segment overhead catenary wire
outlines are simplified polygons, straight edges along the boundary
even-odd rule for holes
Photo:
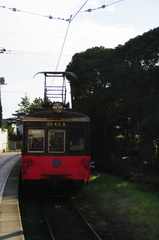
[[[75,14],[73,14],[70,16],[68,26],[65,34],[64,39],[60,53],[57,63],[57,65],[55,71],[57,71],[60,61],[63,51],[66,40],[68,33],[70,25],[70,24],[75,18],[79,13],[86,12],[90,12],[96,10],[100,10],[98,9],[104,8],[111,5],[115,4],[119,2],[123,1],[125,0],[119,0],[112,3],[111,4],[103,5],[100,7],[92,9],[84,10],[86,11],[81,11],[86,4],[89,0],[86,0],[84,3]]]
[[[118,0],[109,4],[104,4],[101,6],[94,8],[90,8],[86,10],[82,11],[81,11],[86,4],[89,0],[86,0],[76,13],[69,16],[71,17],[68,18],[54,17],[51,15],[45,15],[37,13],[35,13],[18,9],[14,7],[13,8],[9,7],[3,6],[0,5],[0,8],[2,8],[14,11],[15,12],[20,12],[28,14],[30,14],[47,18],[55,20],[61,20],[69,22],[65,33],[64,38],[60,52],[59,56],[55,70],[57,71],[62,55],[65,44],[68,34],[71,22],[72,22],[79,13],[83,13],[90,12],[97,10],[103,9],[109,6],[120,2],[125,0]],[[5,52],[6,54],[11,53],[17,53],[15,52],[10,50]],[[22,55],[24,52],[21,51]]]
[[[101,6],[94,8],[90,8],[86,10],[82,11],[81,11],[82,9],[88,1],[89,0],[85,1],[83,5],[80,8],[75,14],[71,14],[69,18],[57,17],[56,17],[52,15],[46,15],[38,13],[22,10],[18,9],[14,7],[13,8],[11,7],[4,6],[0,5],[0,8],[7,9],[5,10],[10,10],[14,12],[24,13],[25,14],[29,14],[33,15],[47,18],[53,20],[59,20],[71,22],[76,17],[78,13],[89,13],[93,11],[103,9],[107,7],[123,1],[125,0],[120,0],[113,2],[109,4],[104,4]]]
[[[62,45],[59,57],[57,63],[55,70],[56,71],[57,71],[61,58],[64,48],[68,33],[70,25],[73,20],[78,14],[80,11],[85,5],[89,0],[86,0],[84,3],[74,15],[71,15],[69,21],[66,31]],[[53,85],[54,79],[53,77],[51,85]]]
[[[4,90],[3,89],[3,93],[12,94],[25,94],[26,96],[26,92],[22,91],[16,91],[10,90],[12,91],[8,90],[10,91]],[[39,92],[29,92],[29,94],[39,94]]]
[[[14,11],[15,12],[19,12],[29,14],[38,16],[48,18],[52,20],[58,20],[69,21],[69,19],[58,17],[54,17],[51,15],[45,15],[37,13],[35,13],[31,12],[18,9],[14,7],[13,8],[9,7],[3,6],[0,5],[0,8],[2,8]]]
[[[86,0],[84,3],[74,15],[71,15],[69,21],[66,31],[63,42],[60,53],[57,63],[55,70],[56,72],[57,70],[61,59],[65,44],[69,30],[70,25],[73,20],[78,14],[80,11],[85,5],[89,0]],[[52,84],[53,86],[54,79],[53,77],[51,85]]]
[[[17,8],[13,8],[2,6],[0,6],[2,8],[8,9],[13,11],[15,12],[19,12],[31,14],[39,16],[48,17],[50,19],[55,19],[68,21],[68,24],[65,35],[64,34],[64,39],[62,45],[59,56],[55,70],[56,71],[57,71],[61,58],[63,51],[66,40],[68,33],[70,25],[70,24],[73,20],[78,14],[81,10],[86,4],[89,0],[86,0],[84,3],[74,15],[70,15],[70,18],[68,19],[61,18],[57,17],[59,18],[52,17],[52,15],[47,16],[45,15],[34,13],[26,11],[15,9]],[[11,50],[10,50],[5,53],[11,53]]]
[[[57,71],[61,58],[65,44],[69,29],[71,23],[81,10],[89,0],[86,0],[84,3],[75,14],[70,16],[70,18],[67,29],[66,28],[66,33],[65,34],[63,43],[61,49],[59,57],[57,63],[55,71]]]
[[[73,15],[72,16],[70,19],[70,21],[71,23],[74,19],[82,9],[86,4],[88,1],[89,0],[86,0],[84,3],[77,12]]]
[[[56,71],[57,71],[61,58],[65,44],[69,29],[70,25],[71,22],[69,21],[66,31],[62,45],[61,49],[57,63],[55,70]]]
[[[107,7],[115,4],[121,2],[125,0],[119,0],[112,3],[108,4],[105,5],[105,4],[101,6],[94,8],[90,8],[86,10],[80,12],[80,13],[89,12],[95,11],[98,10],[103,9]]]
[[[104,4],[101,6],[94,8],[96,7],[90,6],[93,7],[85,10],[84,11],[87,1],[88,3],[88,0],[84,2],[84,3],[75,14],[70,15],[70,17],[63,18],[63,16],[61,17],[57,17],[50,15],[45,15],[37,13],[29,12],[30,11],[19,10],[16,8],[15,7],[13,8],[2,6],[0,6],[3,12],[4,11],[8,9],[8,11],[13,11],[13,14],[18,14],[19,12],[19,16],[23,16],[21,15],[23,14],[27,14],[31,16],[35,15],[35,17],[40,17],[47,18],[49,22],[49,20],[59,20],[65,22],[67,22],[68,25],[67,26],[66,32],[65,32],[63,40],[62,45],[57,63],[56,67],[56,71],[57,70],[62,56],[65,45],[68,35],[71,23],[72,23],[77,16],[79,16],[78,14],[82,13],[85,14],[90,13],[93,11],[99,11],[103,10],[107,7],[111,5],[112,5],[125,0],[120,0],[112,3],[110,4]],[[38,54],[45,55],[51,55],[48,53],[28,52],[26,51],[14,51],[10,50],[8,51],[4,50],[6,51],[1,53],[8,54],[27,54],[40,55]],[[20,92],[10,92],[11,95],[11,93],[16,94],[22,93]],[[32,94],[34,93],[30,93],[28,94]],[[8,92],[6,91],[5,91],[6,93]],[[21,12],[22,14],[20,14]]]
[[[14,50],[5,50],[5,52],[3,53],[8,54],[13,54],[18,55],[16,54],[21,55],[36,56],[43,56],[41,57],[46,56],[52,56],[56,53],[54,52],[42,52],[28,51]]]

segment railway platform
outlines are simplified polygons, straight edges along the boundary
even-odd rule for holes
[[[19,175],[21,166],[20,159],[20,153],[16,153],[8,154],[6,152],[4,156],[4,154],[0,154],[0,240],[24,240],[23,230],[21,220],[20,212],[19,208],[18,193]]]

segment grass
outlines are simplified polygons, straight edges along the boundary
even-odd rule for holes
[[[85,212],[99,232],[107,231],[109,223],[113,218],[113,222],[122,226],[122,220],[123,222],[123,228],[127,224],[135,229],[135,232],[141,236],[145,236],[146,240],[159,240],[159,192],[155,192],[148,190],[145,186],[143,190],[140,185],[128,182],[120,178],[110,175],[102,173],[94,173],[91,178],[91,181],[88,187],[84,187],[80,194],[76,197],[75,202],[81,207],[81,211]]]

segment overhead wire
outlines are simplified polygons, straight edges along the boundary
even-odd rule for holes
[[[119,0],[109,4],[100,6],[100,7],[92,9],[88,9],[84,11],[81,11],[86,4],[89,0],[86,0],[84,3],[75,14],[73,14],[70,16],[68,26],[65,34],[64,39],[60,53],[57,64],[56,68],[56,72],[57,71],[60,61],[63,51],[66,40],[68,33],[70,25],[70,24],[75,18],[79,13],[86,12],[90,12],[96,10],[100,10],[98,9],[104,8],[111,5],[115,4],[119,2],[123,1],[125,0]]]
[[[57,71],[61,58],[65,44],[69,29],[71,23],[81,10],[89,0],[86,0],[84,3],[75,14],[70,16],[68,26],[66,30],[66,32],[64,38],[64,39],[60,53],[57,63],[55,71]]]
[[[14,12],[20,12],[33,15],[39,16],[51,19],[52,20],[53,19],[54,20],[58,20],[69,21],[69,19],[58,17],[54,17],[51,15],[45,15],[37,13],[30,12],[28,11],[20,10],[14,7],[13,8],[9,7],[3,6],[0,5],[0,8],[9,9],[7,10],[12,10]]]
[[[98,10],[103,9],[111,5],[115,4],[119,2],[123,1],[125,0],[119,0],[112,3],[100,6],[101,7],[92,8],[86,9],[88,10],[81,11],[86,4],[89,0],[86,0],[76,13],[71,15],[70,16],[69,18],[55,17],[51,15],[45,15],[37,13],[21,10],[20,10],[16,8],[12,8],[0,5],[0,8],[11,10],[14,12],[19,12],[27,14],[29,14],[33,15],[47,18],[51,20],[60,20],[68,22],[68,25],[65,33],[64,38],[60,52],[56,67],[55,71],[57,71],[62,55],[66,41],[68,34],[70,26],[70,25],[72,22],[76,17],[79,13],[83,13],[90,12]],[[6,54],[11,53],[16,53],[16,51],[10,51],[12,50],[6,51],[5,49],[5,52]],[[25,53],[24,51],[20,51],[18,52],[22,54]],[[51,80],[54,81],[54,80],[55,79]],[[4,53],[3,51],[2,53]],[[33,54],[35,54],[34,52]]]
[[[46,15],[38,13],[27,11],[21,10],[14,7],[13,8],[9,7],[3,6],[0,5],[0,8],[6,9],[10,10],[14,12],[19,12],[27,14],[29,14],[42,17],[48,18],[52,20],[61,20],[71,22],[76,17],[78,13],[91,12],[97,10],[103,9],[107,7],[123,1],[125,0],[119,0],[109,4],[104,4],[101,6],[94,8],[90,8],[86,10],[82,11],[81,11],[82,9],[88,1],[88,0],[84,2],[84,3],[80,8],[75,14],[70,15],[70,18],[55,17],[52,15]]]
[[[20,12],[28,14],[30,14],[47,18],[54,20],[61,20],[69,22],[65,33],[64,38],[60,52],[56,67],[56,71],[57,71],[61,58],[65,44],[69,30],[70,25],[71,23],[79,13],[90,12],[97,10],[103,9],[111,5],[113,5],[122,1],[125,1],[123,0],[118,0],[114,2],[109,4],[105,4],[101,6],[94,8],[90,8],[86,10],[82,11],[81,11],[86,4],[89,0],[86,0],[76,13],[69,16],[71,17],[68,18],[54,17],[51,15],[45,15],[37,13],[21,10],[14,7],[13,8],[9,7],[3,6],[0,5],[0,8],[2,8],[14,11],[15,12]],[[4,52],[8,54],[12,51],[10,50],[9,50],[10,52]]]
[[[84,3],[74,15],[71,15],[74,17],[71,17],[70,21],[71,23],[74,19],[82,9],[86,4],[88,1],[89,0],[86,0]]]
[[[9,91],[3,90],[3,93],[7,93],[10,94],[10,93],[14,94],[18,94],[27,93],[23,91]],[[29,92],[29,94],[36,94],[40,92],[38,92]]]
[[[80,11],[85,5],[89,0],[86,0],[84,3],[75,14],[71,15],[70,16],[68,24],[64,38],[61,49],[59,57],[57,63],[55,70],[56,72],[57,70],[61,59],[65,44],[67,37],[69,31],[70,25],[73,20],[78,14]],[[51,85],[53,85],[54,79],[53,77]]]
[[[115,4],[121,2],[125,0],[119,0],[112,3],[108,4],[105,5],[105,4],[101,6],[94,8],[90,8],[86,10],[79,12],[82,13],[87,12],[91,12],[97,10],[103,9],[107,7]]]
[[[45,52],[41,52],[27,51],[13,50],[4,50],[6,51],[2,53],[9,54],[15,54],[22,55],[37,56],[51,56],[55,53]]]
[[[68,33],[70,25],[70,24],[73,20],[78,14],[81,10],[86,4],[89,0],[86,0],[84,3],[74,15],[70,15],[70,18],[68,19],[58,17],[54,17],[51,15],[48,16],[36,13],[20,10],[16,8],[12,8],[3,6],[0,6],[0,8],[3,8],[11,10],[15,12],[19,12],[35,15],[49,18],[50,19],[55,19],[68,21],[68,24],[64,38],[61,49],[57,63],[55,71],[57,71],[61,58],[63,51],[66,40]],[[7,52],[5,53],[10,53],[8,52]]]
[[[55,70],[56,71],[57,71],[61,58],[65,44],[69,29],[70,25],[71,22],[69,21],[66,31],[62,45],[61,49],[57,63]]]

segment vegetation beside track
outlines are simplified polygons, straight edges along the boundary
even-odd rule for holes
[[[79,206],[81,210],[88,219],[93,225],[96,229],[102,239],[106,239],[117,240],[115,239],[133,240],[131,239],[155,240],[159,239],[159,191],[153,191],[142,186],[141,185],[128,182],[118,177],[102,173],[94,173],[91,178],[91,181],[88,187],[86,186],[82,189],[74,199],[75,203]]]

